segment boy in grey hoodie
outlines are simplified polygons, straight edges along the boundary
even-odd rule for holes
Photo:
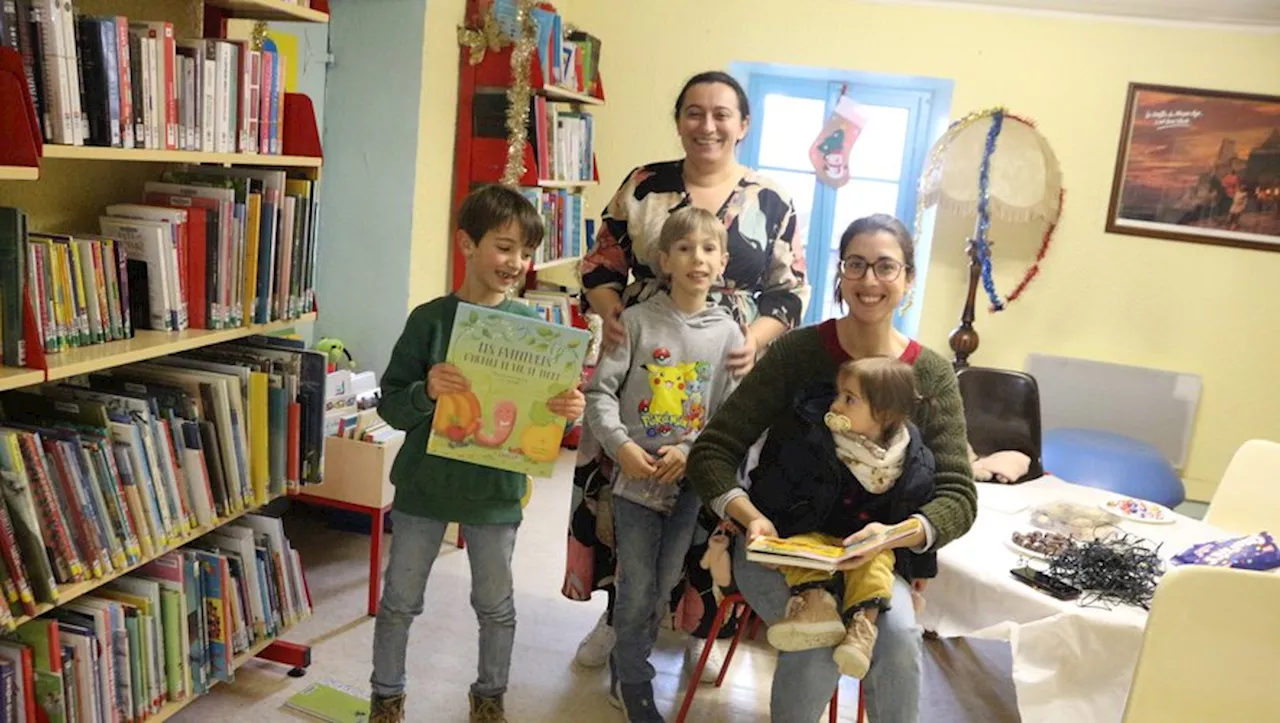
[[[627,341],[603,356],[586,391],[586,420],[605,451],[616,462],[612,490],[615,544],[618,561],[617,596],[614,618],[617,640],[611,659],[613,700],[623,707],[629,721],[663,721],[654,707],[651,681],[656,673],[648,661],[659,628],[659,601],[667,600],[678,581],[695,529],[700,501],[684,478],[684,463],[694,439],[736,384],[723,362],[728,352],[744,345],[744,334],[727,309],[707,303],[708,290],[727,265],[726,233],[722,221],[708,211],[688,206],[673,213],[665,223],[658,242],[659,266],[669,282],[669,289],[621,313]]]

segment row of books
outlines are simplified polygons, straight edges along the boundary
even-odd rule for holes
[[[531,14],[536,27],[537,50],[544,83],[591,95],[599,95],[598,83],[599,77],[598,73],[601,44],[598,38],[580,30],[571,30],[566,33],[566,25],[560,15],[548,5],[542,4],[532,9]],[[516,0],[495,0],[497,17],[510,37],[520,37],[514,26]]]
[[[75,384],[47,384],[28,391],[0,394],[0,470],[5,480],[0,517],[0,585],[12,604],[0,607],[0,625],[37,612],[37,603],[58,603],[59,586],[106,577],[151,558],[196,533],[258,506],[304,483],[318,482],[321,474],[324,355],[297,349],[293,342],[256,337],[244,342],[213,347],[80,377]]]
[[[587,229],[594,224],[584,217],[583,196],[568,191],[525,187],[519,190],[539,210],[546,231],[544,240],[535,253],[533,261],[535,265],[548,263],[560,260],[581,258],[589,249],[592,237]]]
[[[78,13],[75,0],[5,0],[0,18],[0,44],[19,52],[45,141],[58,144],[237,153],[282,154],[283,102],[285,60],[269,38],[258,50],[250,40],[177,39],[172,22],[129,19],[123,16],[91,16]]]
[[[594,118],[590,113],[567,110],[541,96],[537,96],[532,100],[531,116],[528,123],[540,180],[567,181],[588,181],[595,179],[594,156]]]
[[[233,680],[233,658],[311,615],[311,602],[298,553],[291,547],[279,519],[250,514],[144,566],[19,627],[14,637],[0,642],[0,717],[8,721],[62,723],[125,723],[147,720],[167,704],[202,694],[217,682]]]
[[[514,300],[532,308],[547,322],[569,326],[573,325],[574,313],[578,306],[578,301],[575,295],[562,291],[529,289]]]
[[[6,339],[20,339],[23,292],[29,294],[40,337],[47,353],[130,337],[134,328],[174,331],[188,328],[219,329],[298,318],[314,308],[318,210],[316,181],[288,177],[284,170],[196,167],[165,173],[161,182],[147,182],[142,203],[110,205],[99,219],[99,233],[43,233],[28,229],[24,214],[14,209],[0,209],[0,257],[16,263],[0,274],[0,287],[16,289],[0,300],[5,306],[0,328]],[[24,353],[6,348],[16,361],[7,363],[20,367]]]

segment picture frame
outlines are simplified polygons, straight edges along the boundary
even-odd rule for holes
[[[1129,84],[1106,225],[1106,232],[1191,242],[1280,252],[1280,97],[1266,95],[1133,83]]]

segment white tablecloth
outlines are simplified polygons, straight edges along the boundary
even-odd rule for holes
[[[1147,613],[1138,607],[1122,606],[1107,610],[1080,606],[1076,601],[1059,601],[1011,578],[1010,571],[1019,565],[1019,555],[1006,544],[1013,531],[1031,529],[1028,511],[1040,503],[1064,500],[1092,506],[1115,495],[1048,477],[1013,487],[979,483],[979,513],[971,532],[939,551],[939,575],[926,590],[926,607],[919,618],[922,625],[944,637],[963,636],[1009,641],[1013,655],[1013,675],[1021,719],[1027,723],[1118,723],[1121,718],[1141,644]],[[1231,536],[1202,522],[1180,516],[1175,524],[1149,524],[1124,520],[1123,529],[1162,544],[1161,554],[1166,560],[1194,543]]]

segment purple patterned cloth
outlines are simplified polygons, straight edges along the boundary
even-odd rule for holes
[[[1179,564],[1197,564],[1263,571],[1280,567],[1280,551],[1271,535],[1265,531],[1254,535],[1197,544],[1174,556],[1173,561]]]

